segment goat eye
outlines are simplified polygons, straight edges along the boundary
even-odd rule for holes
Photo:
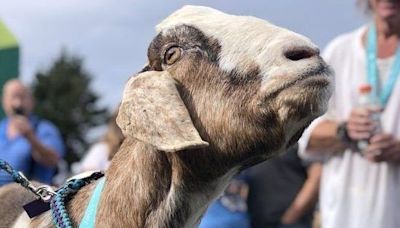
[[[164,59],[165,64],[171,65],[176,62],[176,61],[180,59],[182,52],[181,48],[177,46],[172,46],[174,47],[171,47],[165,52]]]

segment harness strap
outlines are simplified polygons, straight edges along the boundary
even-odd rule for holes
[[[102,191],[104,186],[105,178],[101,178],[98,182],[87,207],[83,218],[80,224],[79,228],[94,228],[95,226],[97,209],[99,204]]]

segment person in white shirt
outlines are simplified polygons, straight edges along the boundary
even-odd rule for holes
[[[335,90],[327,114],[315,121],[304,134],[300,142],[300,147],[305,157],[323,159],[323,171],[321,179],[320,196],[321,221],[323,228],[365,228],[400,228],[400,78],[400,44],[400,0],[365,0],[372,15],[372,22],[352,32],[339,36],[328,45],[323,55],[325,59],[335,72]],[[381,101],[383,108],[381,115],[382,132],[374,134],[375,124],[370,117],[376,110],[357,106],[359,85],[369,83]],[[357,141],[365,139],[370,143],[366,149],[360,149],[356,147]]]
[[[105,170],[108,168],[110,161],[115,154],[118,150],[124,138],[122,132],[116,123],[117,112],[115,112],[109,122],[107,128],[107,130],[103,138],[103,139],[92,145],[87,153],[80,163],[78,172],[92,171],[97,170]]]

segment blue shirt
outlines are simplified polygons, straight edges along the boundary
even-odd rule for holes
[[[199,228],[216,228],[214,227],[223,228],[233,228],[231,227],[240,228],[250,228],[250,220],[248,214],[245,212],[233,212],[223,206],[220,200],[217,200],[212,203],[207,210],[199,225]]]
[[[50,184],[55,171],[55,169],[44,166],[35,162],[32,157],[32,149],[28,140],[21,135],[9,140],[7,136],[7,128],[10,120],[6,118],[0,122],[0,158],[7,162],[15,169],[23,172],[29,179],[33,179],[41,182]],[[60,134],[57,128],[50,122],[31,115],[29,120],[38,140],[47,147],[53,149],[61,158],[64,154],[64,145]],[[4,171],[0,171],[0,186],[8,183],[13,182],[12,177]]]
[[[212,228],[216,227],[221,228],[229,228],[233,227],[238,228],[250,228],[250,219],[246,209],[243,208],[241,209],[238,208],[238,203],[245,203],[245,199],[242,199],[238,194],[240,193],[236,193],[232,194],[227,194],[227,196],[224,195],[212,203],[207,210],[199,225],[199,228]],[[240,185],[247,185],[246,181],[247,176],[247,172],[245,171],[235,176],[232,181],[231,184],[235,182]],[[222,202],[224,196],[226,201],[227,198],[231,208],[228,208],[227,205]],[[233,206],[236,210],[231,210]]]

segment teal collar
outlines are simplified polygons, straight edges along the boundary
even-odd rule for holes
[[[105,179],[103,176],[98,182],[94,191],[87,207],[83,218],[80,224],[79,228],[93,228],[95,227],[97,208],[98,210],[98,205],[100,201],[101,194],[104,186]]]

